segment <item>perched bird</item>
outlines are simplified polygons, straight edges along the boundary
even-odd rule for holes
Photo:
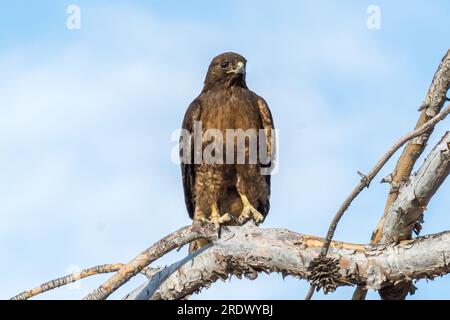
[[[213,59],[209,66],[203,88],[200,94],[189,106],[184,117],[182,128],[189,133],[189,150],[180,150],[182,177],[186,207],[190,217],[194,223],[209,221],[220,227],[221,224],[232,225],[240,225],[252,218],[257,225],[264,220],[269,210],[270,186],[271,174],[262,174],[262,169],[273,168],[275,151],[274,127],[271,112],[265,100],[250,90],[246,84],[246,58],[236,53],[228,52],[219,55]],[[255,151],[255,145],[250,143],[250,135],[244,139],[243,151],[245,158],[244,162],[238,160],[241,145],[236,137],[230,138],[227,133],[229,129],[243,133],[262,132]],[[202,156],[210,144],[219,142],[223,145],[215,145],[216,149],[211,153],[214,158],[227,155],[226,159],[212,161],[195,161],[198,155]],[[251,159],[255,152],[260,156],[261,147],[266,149],[270,161],[262,161],[259,156],[253,163]],[[200,240],[190,244],[189,252],[193,252],[208,242]],[[200,147],[196,147],[194,141],[197,133],[202,138]],[[214,137],[209,137],[208,132],[216,129]],[[230,153],[234,161],[229,161],[228,157]],[[195,132],[196,127],[201,133]]]

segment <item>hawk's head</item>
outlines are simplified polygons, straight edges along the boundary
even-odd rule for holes
[[[218,85],[222,84],[226,84],[230,86],[235,85],[241,86],[246,88],[245,77],[245,70],[247,61],[244,57],[239,54],[231,52],[227,52],[219,55],[214,58],[210,64],[208,70],[206,78],[204,84],[205,84],[204,91],[208,90]]]

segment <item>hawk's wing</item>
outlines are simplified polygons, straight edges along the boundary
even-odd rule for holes
[[[188,130],[190,133],[190,153],[191,159],[190,163],[181,163],[182,178],[184,191],[185,202],[190,218],[193,218],[194,214],[195,206],[195,196],[194,192],[195,180],[194,148],[193,138],[194,132],[193,133],[194,122],[200,120],[201,107],[198,99],[195,99],[189,106],[186,112],[183,120],[182,129]]]
[[[272,168],[275,164],[276,158],[275,159],[276,153],[275,136],[274,125],[272,115],[267,103],[262,97],[257,96],[257,102],[262,125],[265,130],[266,143],[267,147],[267,153],[271,160],[268,164],[261,164],[262,167]],[[260,202],[258,209],[264,216],[267,216],[270,208],[270,203],[268,198],[266,202]],[[269,198],[270,195],[271,175],[269,174],[264,176],[265,177],[268,188]]]
[[[273,159],[275,159],[276,149],[276,145],[271,143],[273,139],[274,144],[275,142],[275,138],[271,139],[273,135],[273,138],[275,134],[274,129],[274,125],[272,115],[267,103],[263,98],[258,96],[257,99],[258,106],[261,119],[264,130],[265,128],[266,138],[266,142],[269,156],[273,156]]]

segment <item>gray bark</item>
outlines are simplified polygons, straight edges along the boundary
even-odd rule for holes
[[[259,272],[276,272],[304,279],[308,276],[307,268],[311,260],[317,257],[323,244],[323,239],[305,235],[282,229],[264,229],[248,224],[242,227],[225,227],[221,238],[210,245],[167,268],[123,298],[129,300],[164,299],[181,299],[203,288],[209,287],[212,283],[220,279],[226,279],[230,276],[256,278]],[[402,242],[397,245],[377,246],[373,247],[332,241],[328,257],[338,259],[340,267],[338,285],[346,285],[363,284],[368,288],[378,289],[384,286],[407,279],[433,278],[450,272],[450,231]]]
[[[410,181],[401,188],[398,197],[387,213],[382,236],[380,243],[388,243],[392,242],[397,243],[401,240],[409,239],[416,222],[420,222],[427,205],[432,197],[450,173],[450,132],[447,132],[441,140],[431,152],[417,172],[410,177]]]

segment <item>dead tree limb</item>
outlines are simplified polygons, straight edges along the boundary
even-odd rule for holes
[[[334,218],[327,233],[327,236],[325,240],[323,249],[321,251],[321,255],[326,255],[330,242],[334,234],[337,225],[340,219],[353,201],[364,188],[368,187],[371,182],[381,169],[397,150],[403,146],[406,142],[419,136],[431,129],[440,121],[446,118],[450,112],[450,104],[444,110],[420,127],[400,138],[378,161],[372,169],[367,175],[363,175],[362,179],[347,198],[339,209]]]
[[[371,244],[376,244],[381,238],[387,212],[397,198],[399,189],[408,179],[417,160],[425,149],[429,138],[433,131],[433,127],[429,131],[414,139],[409,142],[404,149],[398,160],[394,171],[389,175],[387,180],[391,185],[387,201],[386,202],[383,215],[372,235],[371,240]],[[449,49],[442,59],[440,64],[434,76],[426,96],[421,106],[419,107],[420,115],[415,127],[418,128],[428,121],[441,110],[445,103],[448,99],[446,95],[450,87],[450,51]],[[361,300],[365,298],[366,292],[359,287],[353,295],[353,299],[357,300]]]
[[[407,144],[398,160],[394,171],[389,175],[388,180],[391,185],[387,201],[385,205],[384,212],[377,226],[372,235],[371,240],[372,244],[378,243],[381,239],[387,214],[393,204],[397,198],[399,193],[399,189],[407,182],[417,160],[423,152],[427,144],[429,138],[433,131],[433,128],[427,132],[420,136],[412,140]],[[446,95],[450,87],[450,50],[448,50],[441,62],[435,74],[427,94],[422,104],[419,109],[421,113],[416,125],[416,129],[425,123],[440,111],[448,99]],[[397,299],[404,299],[409,291],[406,285],[401,291],[400,288],[392,288],[392,290],[385,288],[381,295],[392,296]],[[364,299],[366,292],[359,287],[354,294],[353,299],[357,300]]]
[[[407,144],[398,160],[394,171],[391,175],[389,180],[391,185],[388,198],[384,210],[384,214],[379,223],[372,236],[372,243],[376,243],[381,239],[384,227],[383,227],[385,220],[387,214],[392,205],[397,198],[401,186],[406,183],[413,169],[414,165],[426,147],[429,137],[433,131],[432,127],[427,132],[412,140]],[[446,100],[446,95],[450,87],[450,49],[443,58],[436,72],[430,87],[422,105],[419,109],[421,112],[416,128],[421,126],[433,117],[440,112]]]
[[[414,228],[421,228],[416,224],[422,221],[424,212],[430,200],[435,193],[450,173],[450,132],[447,132],[431,152],[416,173],[410,177],[409,182],[400,188],[398,197],[387,212],[385,223],[380,241],[381,244],[393,243],[397,243],[402,240],[410,239]]]
[[[44,283],[30,290],[25,291],[11,298],[10,300],[26,300],[30,298],[48,291],[67,285],[67,284],[75,282],[84,278],[99,274],[110,273],[118,271],[118,270],[125,265],[121,263],[114,264],[105,264],[85,269],[79,272],[64,276]],[[153,269],[147,267],[140,272],[150,278],[161,269]]]
[[[327,253],[338,223],[355,198],[359,195],[362,190],[369,186],[372,181],[381,169],[397,150],[403,146],[407,142],[423,134],[433,128],[440,121],[446,118],[450,111],[450,104],[441,112],[436,115],[430,120],[418,128],[400,138],[378,161],[367,175],[363,175],[361,180],[345,200],[335,215],[330,225],[320,254],[317,258],[317,263],[325,259]],[[314,290],[314,286],[311,287],[305,299],[310,299]]]
[[[151,279],[123,298],[128,300],[165,299],[180,299],[209,286],[218,279],[226,279],[233,275],[240,277],[245,276],[254,280],[260,272],[270,273],[276,272],[304,279],[308,277],[308,265],[320,252],[324,239],[300,234],[284,229],[262,229],[249,224],[242,227],[226,227],[223,231],[223,238],[216,240],[214,244],[159,272]],[[397,245],[377,246],[369,246],[332,241],[329,255],[338,261],[340,269],[335,281],[335,286],[363,284],[368,288],[378,289],[384,285],[407,279],[433,278],[450,272],[450,231],[438,234],[404,241]]]
[[[186,244],[199,239],[203,239],[214,240],[217,236],[217,230],[212,224],[202,226],[198,224],[193,224],[195,225],[185,227],[165,237],[149,248],[144,251],[128,263],[119,269],[118,272],[99,287],[87,295],[84,299],[87,300],[101,300],[106,299],[109,295],[151,263],[165,254]]]
[[[447,132],[440,141],[433,149],[417,172],[410,177],[408,182],[400,187],[398,195],[384,217],[385,222],[381,231],[381,237],[377,242],[384,244],[393,243],[397,243],[402,240],[410,239],[414,230],[418,233],[422,227],[420,225],[423,220],[423,215],[430,200],[435,193],[450,173],[450,132]],[[415,288],[412,284],[407,281],[396,285],[387,286],[379,292],[383,299],[404,299],[409,292],[413,293]]]
[[[75,273],[62,277],[46,282],[30,290],[25,291],[11,298],[11,300],[26,300],[32,297],[45,292],[74,282],[87,277],[99,274],[108,273],[114,272],[119,270],[124,264],[118,263],[116,264],[106,264],[100,265],[83,270],[80,272]]]

